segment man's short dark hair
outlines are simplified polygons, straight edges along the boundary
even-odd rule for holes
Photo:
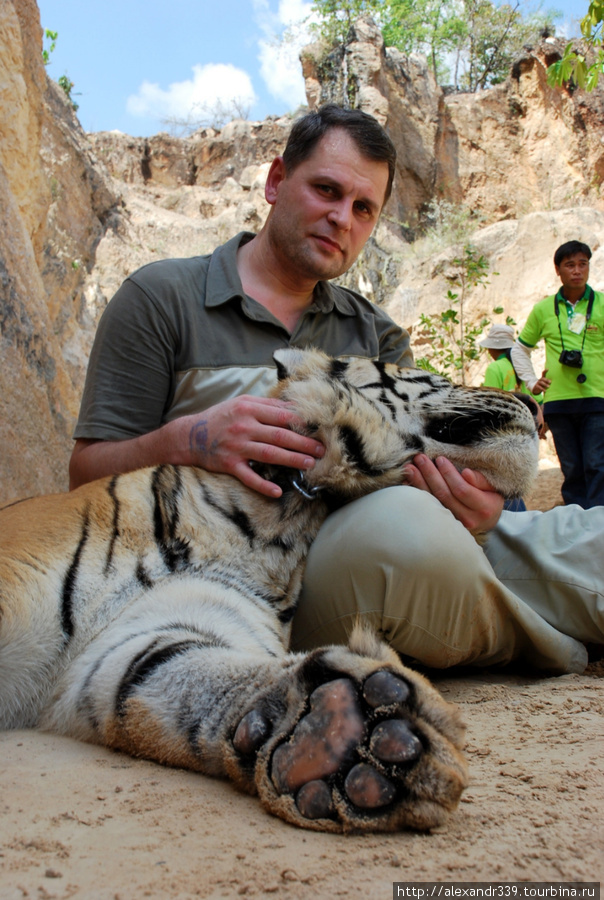
[[[578,253],[582,253],[589,259],[591,259],[592,254],[591,250],[587,244],[574,240],[562,244],[556,251],[554,255],[554,264],[557,269],[562,261]]]
[[[299,165],[311,156],[317,144],[330,129],[338,128],[346,131],[356,144],[361,154],[371,160],[388,163],[389,176],[384,201],[387,201],[391,193],[396,161],[396,149],[383,128],[373,116],[356,109],[346,109],[333,104],[328,104],[299,118],[292,127],[283,155],[286,174],[290,174]]]

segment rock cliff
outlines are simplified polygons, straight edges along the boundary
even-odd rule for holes
[[[97,165],[85,136],[57,86],[47,80],[41,56],[42,34],[37,6],[34,0],[0,0],[0,342],[2,365],[0,371],[0,440],[2,444],[2,499],[63,487],[73,424],[78,407],[84,369],[82,359],[73,363],[73,347],[81,344],[83,332],[93,330],[95,323],[80,306],[80,289],[86,271],[94,266],[95,250],[116,200],[108,177]]]
[[[2,447],[0,502],[34,493],[66,489],[67,464],[88,355],[99,316],[119,283],[136,267],[156,258],[204,253],[239,230],[260,228],[267,212],[262,185],[270,160],[282,149],[291,123],[290,117],[231,123],[219,132],[209,129],[180,140],[163,133],[146,139],[115,133],[85,134],[61,90],[47,79],[41,57],[42,32],[35,0],[0,0],[0,436]],[[604,211],[599,187],[604,174],[603,93],[553,91],[546,86],[545,67],[560,49],[549,43],[523,53],[504,84],[480,94],[446,94],[435,84],[422,60],[385,47],[373,23],[361,20],[344,48],[328,56],[314,44],[301,55],[310,107],[327,99],[361,106],[384,122],[396,143],[399,155],[396,189],[371,242],[345,281],[380,303],[401,323],[410,327],[422,312],[443,308],[449,260],[458,250],[438,228],[423,236],[435,200],[466,207],[472,214],[473,240],[491,261],[491,283],[471,296],[470,309],[475,316],[500,304],[520,322],[533,302],[556,286],[551,259],[555,246],[573,236],[587,241],[595,249],[591,283],[604,286]]]
[[[301,55],[310,107],[329,101],[362,108],[385,124],[397,147],[398,157],[396,188],[389,211],[412,230],[408,237],[415,237],[427,205],[435,198],[461,203],[478,214],[478,220],[485,224],[526,215],[535,209],[557,209],[574,205],[600,204],[600,185],[604,177],[604,145],[602,141],[604,93],[550,89],[546,82],[546,67],[561,55],[565,42],[548,39],[532,49],[527,47],[515,62],[507,81],[488,90],[475,93],[448,93],[436,85],[422,57],[407,57],[394,48],[385,48],[380,31],[371,20],[360,19],[351,30],[347,44],[326,55],[320,44],[308,46]]]

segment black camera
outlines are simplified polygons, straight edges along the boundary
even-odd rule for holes
[[[583,355],[581,350],[563,350],[559,357],[559,362],[563,365],[574,368],[582,368],[583,364]]]

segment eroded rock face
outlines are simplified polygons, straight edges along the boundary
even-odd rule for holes
[[[0,0],[0,441],[0,503],[31,494],[66,489],[68,461],[88,356],[100,314],[123,279],[138,267],[159,258],[207,253],[242,229],[257,231],[268,215],[263,186],[271,160],[283,149],[292,119],[270,117],[262,123],[234,121],[218,132],[208,128],[181,140],[162,133],[143,140],[116,132],[85,135],[63,92],[47,79],[41,57],[42,32],[35,0]],[[399,159],[394,194],[361,257],[343,281],[385,307],[395,319],[408,328],[422,313],[440,310],[446,301],[448,268],[458,248],[417,237],[429,203],[436,197],[473,208],[480,226],[472,238],[491,261],[490,285],[473,293],[468,305],[471,315],[488,314],[499,305],[521,325],[533,303],[556,286],[551,258],[556,245],[572,237],[587,241],[594,251],[591,283],[604,287],[604,213],[598,187],[604,174],[603,92],[569,94],[547,88],[544,71],[557,47],[546,45],[519,58],[506,84],[480,94],[445,94],[433,81],[424,60],[386,48],[372,22],[361,20],[347,45],[325,59],[315,44],[301,54],[310,107],[328,100],[358,105],[385,123],[397,147]]]
[[[47,220],[52,199],[40,157],[46,78],[41,58],[41,30],[36,3],[24,0],[16,6],[5,0],[0,5],[0,73],[2,126],[0,130],[0,340],[0,440],[2,448],[1,499],[64,484],[65,455],[69,444],[67,417],[77,397],[65,376],[60,345],[54,334],[47,304],[47,293],[41,276]]]
[[[1,500],[43,491],[64,489],[68,483],[66,467],[95,320],[87,319],[82,306],[82,286],[88,269],[93,267],[96,247],[118,202],[106,173],[95,161],[82,129],[59,87],[48,81],[41,56],[42,34],[37,5],[33,0],[1,1],[0,6],[0,341],[2,364],[0,372],[0,439],[2,443]]]
[[[398,150],[397,186],[388,211],[408,227],[406,238],[415,238],[427,203],[438,197],[480,212],[481,223],[488,224],[506,218],[518,218],[537,209],[554,209],[582,204],[601,205],[600,185],[604,177],[604,145],[601,140],[604,117],[604,86],[590,94],[553,89],[547,85],[546,68],[561,55],[565,41],[545,41],[536,48],[527,48],[516,61],[506,82],[486,91],[474,93],[445,93],[435,82],[422,57],[404,55],[394,48],[385,48],[378,27],[369,19],[360,19],[350,31],[348,43],[326,55],[320,43],[304,48],[301,58],[310,108],[329,102],[358,107],[375,116],[387,128]]]
[[[177,138],[163,132],[149,138],[134,138],[119,132],[104,132],[88,135],[96,154],[116,179],[134,185],[150,185],[174,188],[185,186],[200,186],[219,190],[229,177],[241,183],[246,168],[265,163],[281,153],[287,139],[292,120],[289,116],[267,118],[264,122],[231,121],[220,132],[211,128],[199,130],[186,138]]]

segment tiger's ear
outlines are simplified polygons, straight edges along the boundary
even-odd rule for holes
[[[311,374],[315,374],[323,368],[328,358],[322,351],[311,349],[304,349],[292,347],[277,349],[272,355],[276,363],[278,380],[283,381],[289,378],[302,378]]]
[[[273,358],[276,362],[277,376],[279,382],[284,381],[289,377],[288,362],[288,357],[291,352],[289,349],[281,349],[273,352]]]

